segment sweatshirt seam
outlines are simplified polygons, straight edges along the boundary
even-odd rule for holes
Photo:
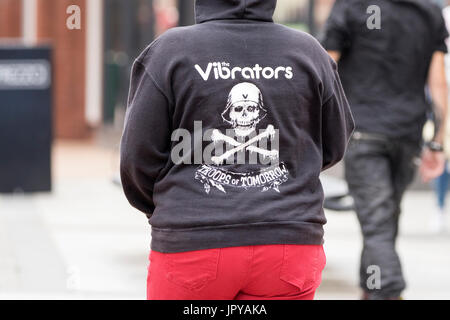
[[[169,103],[169,104],[173,105],[172,100],[168,95],[162,88],[158,83],[151,73],[144,64],[140,60],[136,60],[135,62],[140,64],[144,69],[145,74],[148,76],[157,89],[166,99]]]
[[[203,20],[200,22],[196,23],[196,25],[207,24],[205,23],[222,22],[237,22],[237,23],[241,22],[245,22],[249,24],[254,23],[266,23],[275,24],[273,20],[274,19],[255,18],[249,19],[244,17],[242,18],[212,18],[207,20]]]
[[[329,103],[332,98],[333,98],[334,94],[333,92],[329,98],[325,99],[325,100],[322,104],[322,105],[324,108],[327,103],[328,105],[328,101]]]
[[[274,221],[272,222],[261,222],[246,224],[233,224],[217,226],[209,226],[189,228],[179,228],[181,229],[173,228],[174,229],[152,227],[153,231],[166,232],[186,232],[206,230],[219,229],[231,229],[237,227],[246,227],[257,226],[276,225],[295,224],[299,224],[322,227],[323,225],[319,223],[306,222],[298,221]]]
[[[325,99],[323,103],[322,104],[323,107],[330,102],[330,101],[335,95],[335,91],[333,88],[333,93],[331,94],[329,98]],[[333,84],[335,84],[336,80],[337,79],[333,79]]]

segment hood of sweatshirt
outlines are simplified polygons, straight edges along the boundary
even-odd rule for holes
[[[240,19],[273,22],[273,15],[277,4],[277,0],[197,0],[195,8],[196,12],[196,22],[201,23],[213,20],[225,20]]]

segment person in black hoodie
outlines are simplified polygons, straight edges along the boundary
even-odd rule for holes
[[[345,161],[346,177],[350,192],[355,201],[355,206],[363,237],[363,247],[360,266],[360,283],[364,299],[399,299],[406,285],[396,247],[402,199],[407,187],[413,180],[416,169],[415,160],[422,153],[421,175],[425,181],[439,176],[444,170],[443,146],[445,133],[445,124],[441,127],[433,141],[422,150],[422,130],[431,106],[426,97],[425,88],[427,84],[438,113],[445,120],[447,111],[447,89],[445,75],[444,57],[447,50],[445,42],[448,34],[440,8],[429,0],[337,0],[327,22],[323,44],[333,58],[339,62],[339,70],[356,122],[356,131],[349,146]],[[379,285],[374,280],[376,274],[380,275]]]
[[[127,112],[121,146],[121,178],[125,194],[132,206],[146,214],[152,227],[152,235],[147,299],[312,299],[320,281],[325,262],[323,247],[323,226],[326,222],[323,209],[323,192],[319,178],[321,171],[331,167],[341,160],[354,127],[353,119],[333,60],[313,37],[274,23],[272,18],[277,0],[196,0],[196,25],[169,30],[147,47],[134,63]]]

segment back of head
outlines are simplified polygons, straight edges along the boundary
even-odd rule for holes
[[[196,22],[200,23],[213,20],[232,19],[244,19],[266,21],[273,21],[272,17],[276,7],[277,0],[196,0]]]

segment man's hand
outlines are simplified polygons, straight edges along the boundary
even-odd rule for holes
[[[433,152],[427,148],[423,151],[421,165],[419,170],[423,181],[427,183],[436,178],[440,176],[444,172],[445,166],[445,156],[443,152]]]
[[[341,52],[337,51],[333,51],[329,50],[328,53],[331,57],[336,63],[340,60],[341,54]]]

